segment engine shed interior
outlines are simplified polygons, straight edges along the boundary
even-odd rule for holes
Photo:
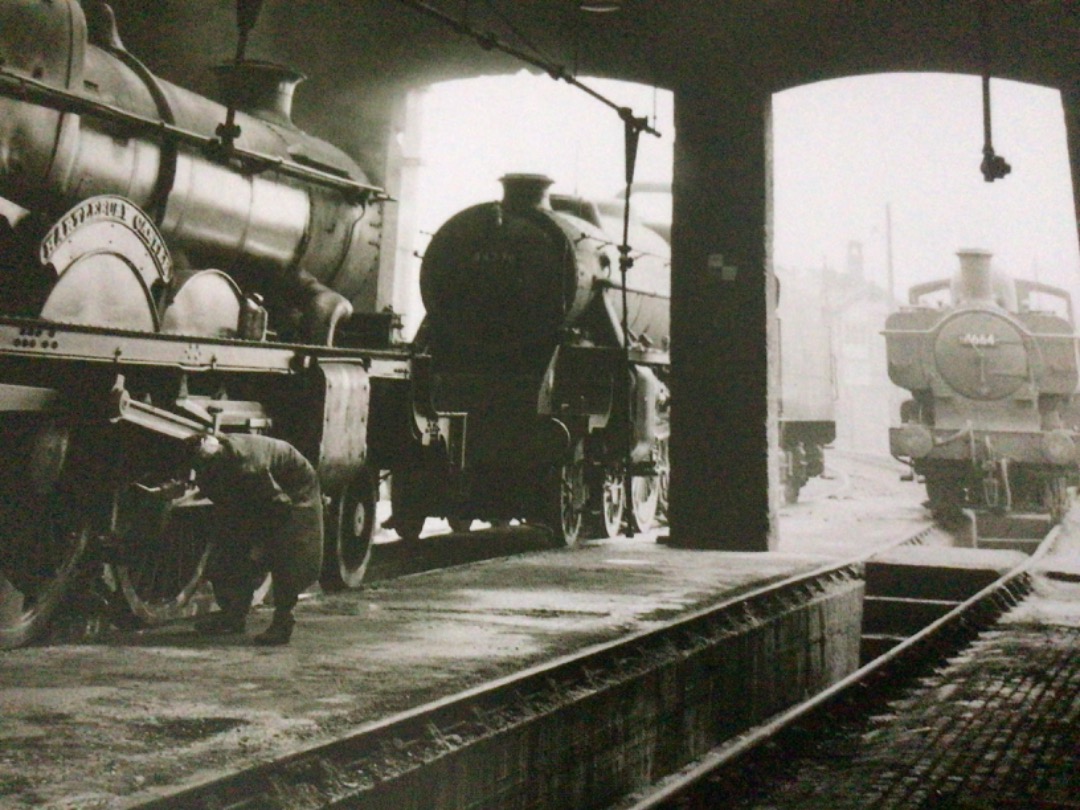
[[[674,91],[676,127],[672,245],[672,388],[678,392],[672,412],[671,456],[674,473],[669,514],[672,544],[748,550],[769,549],[775,523],[768,487],[776,474],[767,449],[775,444],[775,397],[770,395],[770,357],[776,353],[769,290],[771,213],[769,98],[774,92],[825,79],[887,71],[942,71],[1016,79],[1060,89],[1067,123],[1074,198],[1080,210],[1080,14],[1069,0],[1017,3],[983,0],[896,3],[805,0],[780,4],[737,0],[718,4],[687,0],[623,0],[601,14],[574,0],[483,0],[353,0],[267,0],[248,44],[248,55],[291,65],[310,76],[296,97],[292,115],[298,126],[342,147],[394,196],[404,194],[399,136],[407,91],[439,80],[518,71],[522,62],[497,50],[485,49],[432,14],[432,10],[471,29],[544,55],[573,73],[631,80]],[[156,74],[201,93],[215,92],[211,66],[231,59],[236,47],[235,8],[222,0],[112,0],[122,42]],[[393,301],[394,206],[386,208],[378,297]]]

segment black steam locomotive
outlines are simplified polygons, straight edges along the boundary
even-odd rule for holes
[[[1080,460],[1077,453],[1078,433],[1073,402],[1078,387],[1077,346],[1069,294],[1061,289],[1029,281],[1016,281],[991,269],[989,252],[970,250],[960,252],[960,269],[953,279],[931,282],[910,289],[910,306],[889,316],[885,331],[890,379],[913,394],[901,409],[902,425],[889,431],[892,454],[910,464],[925,481],[930,508],[941,520],[955,520],[962,509],[1039,512],[1059,521],[1069,506],[1069,488],[1076,483]],[[951,298],[946,305],[935,307],[929,303],[935,294],[946,290]],[[1036,309],[1036,296],[1046,300],[1059,311]]]
[[[144,496],[144,485],[172,474],[183,438],[205,429],[267,433],[288,440],[316,464],[331,505],[324,586],[356,583],[367,563],[378,471],[395,466],[395,453],[431,431],[409,406],[409,355],[391,342],[390,316],[359,311],[375,278],[382,194],[346,154],[294,127],[288,109],[298,74],[269,63],[242,61],[221,69],[224,105],[160,81],[124,48],[107,5],[95,0],[1,0],[0,22],[0,423],[5,449],[0,469],[0,647],[34,638],[75,578],[92,571],[119,605],[150,621],[192,611],[213,523],[209,504],[183,497],[165,505]]]
[[[419,408],[444,424],[451,441],[393,472],[393,524],[403,537],[415,536],[427,515],[447,516],[455,526],[477,519],[493,521],[521,519],[550,525],[560,541],[572,545],[583,531],[593,536],[616,535],[627,518],[639,529],[650,526],[666,495],[667,386],[670,280],[667,242],[656,232],[635,224],[627,241],[633,246],[624,299],[620,263],[620,206],[605,207],[570,196],[549,194],[550,179],[542,175],[509,175],[503,178],[504,199],[471,207],[453,216],[434,234],[422,261],[420,284],[427,315],[416,340],[427,358],[412,369]],[[624,342],[624,300],[628,339]]]

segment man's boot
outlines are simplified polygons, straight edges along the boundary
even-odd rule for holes
[[[275,610],[271,624],[266,630],[254,637],[254,642],[259,645],[266,646],[279,646],[288,644],[290,640],[295,621],[291,611]]]

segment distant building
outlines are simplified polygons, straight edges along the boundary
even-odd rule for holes
[[[899,406],[905,394],[890,382],[887,372],[885,342],[881,333],[887,316],[896,305],[891,296],[881,285],[867,280],[861,243],[852,241],[849,245],[845,268],[840,272],[826,266],[820,269],[792,271],[778,268],[782,303],[785,289],[805,289],[809,284],[818,287],[814,309],[821,312],[822,326],[830,335],[833,376],[833,411],[836,423],[836,437],[833,447],[842,451],[885,457],[889,456],[888,428],[898,420]],[[785,375],[797,373],[790,367],[783,371]],[[788,334],[784,342],[790,342],[795,336]],[[785,381],[784,389],[791,391],[791,384]]]

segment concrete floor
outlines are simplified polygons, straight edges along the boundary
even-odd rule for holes
[[[593,644],[652,627],[668,618],[725,600],[758,585],[816,568],[842,550],[855,551],[922,519],[917,489],[895,489],[894,476],[855,467],[805,490],[805,502],[782,509],[780,526],[794,529],[774,554],[679,550],[656,543],[655,533],[597,542],[573,549],[541,551],[378,582],[353,592],[310,597],[301,603],[293,643],[287,648],[261,649],[240,638],[209,642],[194,635],[187,623],[140,632],[111,631],[93,642],[44,646],[6,652],[0,659],[0,808],[44,807],[86,810],[124,807],[234,769],[288,753],[402,711]],[[270,621],[268,611],[258,611],[249,624],[253,633]],[[818,539],[823,548],[796,542],[799,536]]]

